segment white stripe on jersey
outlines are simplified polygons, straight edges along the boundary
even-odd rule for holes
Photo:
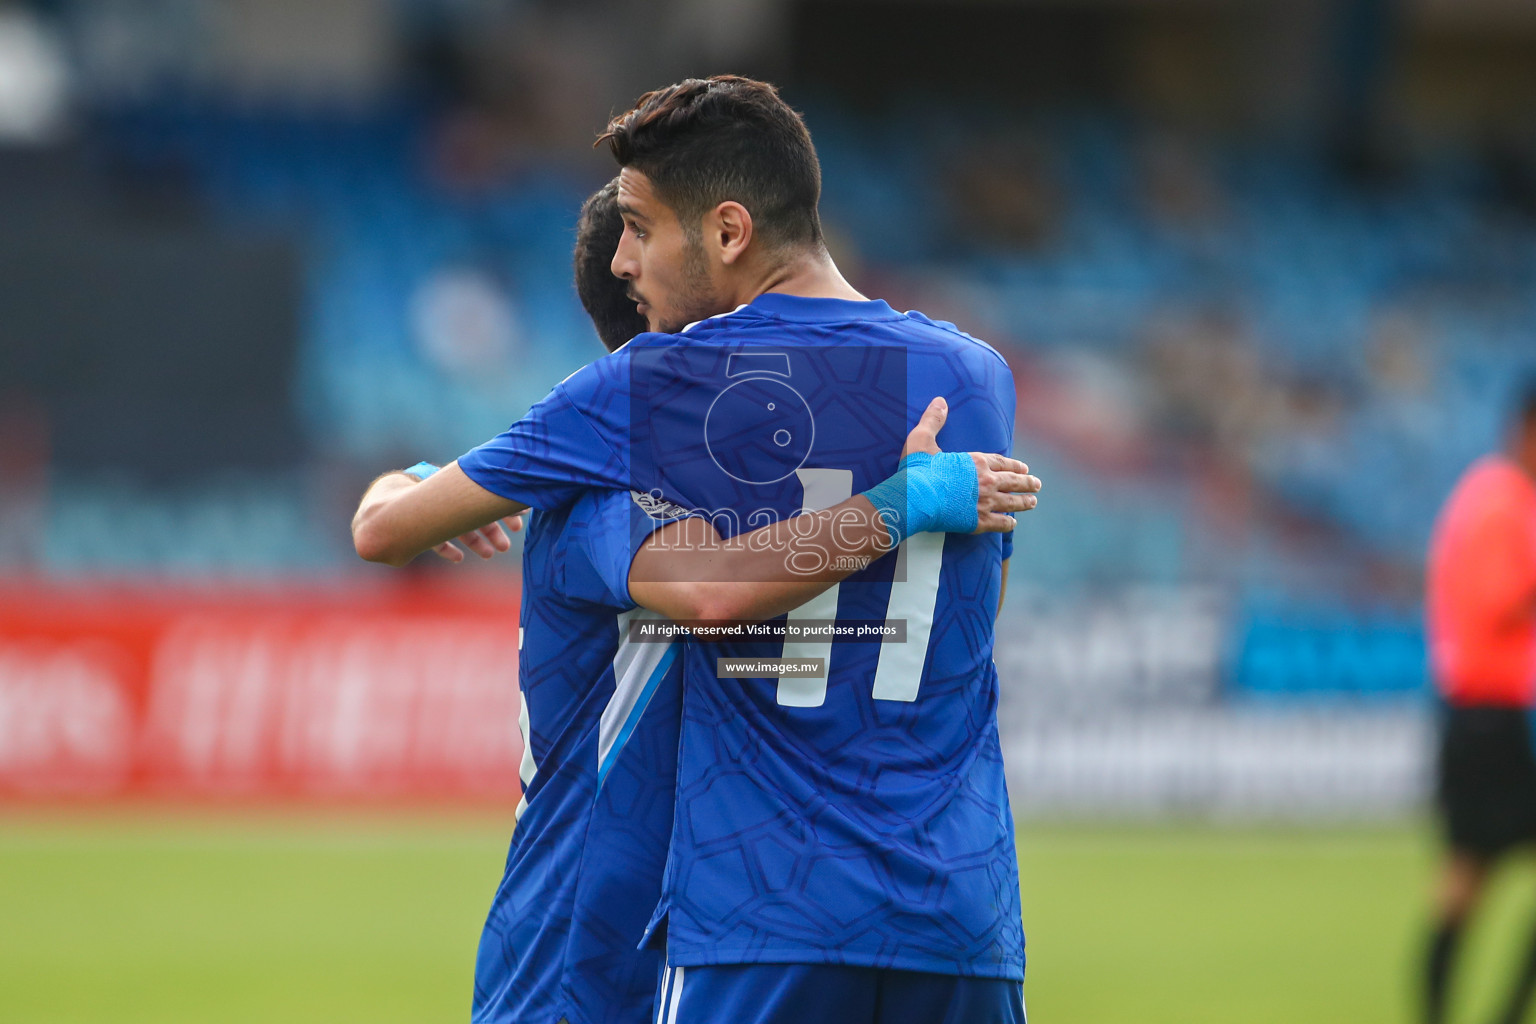
[[[523,751],[519,769],[519,776],[522,783],[523,794],[514,812],[514,823],[528,807],[527,791],[536,776],[537,768],[531,748],[531,727],[526,694],[519,693],[520,705],[518,722],[523,744]]]
[[[600,718],[597,757],[600,786],[611,763],[610,754],[617,755],[616,744],[621,748],[631,732],[639,714],[643,712],[660,678],[676,656],[673,643],[638,643],[630,640],[630,623],[645,620],[666,620],[665,615],[645,609],[635,608],[617,615],[618,645],[612,662],[616,688]]]
[[[729,311],[714,315],[685,325],[679,333],[686,333],[701,324],[713,319],[717,319],[733,315],[740,312],[747,307],[750,303],[743,303],[734,309]]]

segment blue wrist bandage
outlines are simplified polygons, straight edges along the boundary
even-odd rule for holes
[[[416,477],[419,480],[425,480],[441,468],[428,462],[422,461],[402,471],[406,474]]]
[[[971,533],[978,525],[977,501],[979,496],[979,483],[974,461],[968,452],[944,452],[939,454],[913,453],[902,459],[896,474],[864,492],[888,527],[893,547],[915,533],[926,532]]]

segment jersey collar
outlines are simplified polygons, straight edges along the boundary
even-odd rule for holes
[[[761,294],[744,308],[751,311],[781,319],[806,322],[831,322],[857,320],[901,320],[903,315],[897,312],[883,300],[862,301],[830,298],[815,298],[775,292]]]

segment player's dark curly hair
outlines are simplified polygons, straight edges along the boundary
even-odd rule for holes
[[[633,109],[613,119],[597,142],[607,142],[619,165],[643,172],[692,237],[697,237],[701,216],[722,202],[737,201],[751,213],[754,230],[770,248],[822,246],[823,239],[818,210],[822,176],[812,139],[801,117],[781,99],[773,85],[736,75],[687,80],[642,95]]]
[[[575,285],[580,302],[591,319],[604,346],[612,353],[636,335],[647,330],[647,323],[637,310],[636,303],[627,296],[627,283],[612,274],[611,265],[624,226],[617,207],[618,181],[616,177],[589,197],[583,205],[577,224],[574,258]]]

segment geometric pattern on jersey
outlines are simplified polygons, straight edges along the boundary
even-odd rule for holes
[[[907,619],[907,644],[852,642],[827,645],[825,680],[716,679],[716,657],[778,657],[783,641],[688,642],[681,658],[685,675],[676,811],[662,899],[652,924],[664,924],[668,962],[675,966],[734,963],[835,963],[1022,980],[1025,957],[1013,832],[997,735],[993,625],[1009,538],[996,536],[919,535],[818,598],[821,617],[855,620]],[[950,414],[938,441],[945,450],[1011,451],[1015,395],[1011,373],[995,350],[947,325],[884,304],[768,294],[737,310],[690,326],[683,335],[640,335],[619,352],[578,371],[513,428],[475,453],[466,471],[486,488],[537,507],[558,506],[582,486],[622,485],[714,516],[727,536],[862,492],[893,472],[906,434],[936,394],[947,398]]]
[[[836,618],[847,620],[905,618],[906,644],[840,643],[825,647],[829,675],[808,694],[803,680],[713,678],[713,657],[775,657],[783,644],[739,642],[703,645],[686,659],[677,816],[662,909],[670,964],[819,962],[1022,979],[1024,959],[1014,838],[996,728],[997,679],[992,654],[1003,545],[997,536],[924,535],[825,594]],[[905,436],[935,395],[945,395],[951,410],[939,443],[948,450],[1010,451],[1014,405],[1013,377],[995,350],[947,326],[896,313],[884,304],[768,296],[741,311],[697,324],[681,347],[644,343],[632,352],[631,432],[636,472],[653,471],[666,497],[698,509],[772,510],[779,518],[864,491],[894,470]],[[718,451],[689,446],[686,412],[719,390],[719,363],[754,352],[782,352],[814,419],[815,440],[795,471],[773,483],[777,468],[764,457],[745,472],[721,471]],[[847,475],[841,492],[808,495],[833,473]]]
[[[588,491],[573,506],[531,514],[524,549],[520,678],[525,742],[524,796],[501,879],[483,930],[476,964],[473,1021],[503,1024],[649,1024],[660,956],[636,946],[658,901],[672,819],[681,694],[677,644],[628,642],[630,621],[653,614],[636,609],[613,565],[654,530],[677,516],[630,516],[636,500],[629,490]]]

